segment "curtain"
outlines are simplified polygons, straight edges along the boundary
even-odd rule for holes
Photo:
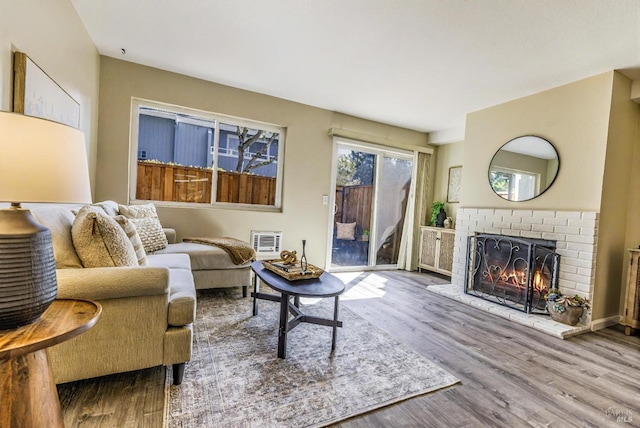
[[[417,264],[418,236],[419,228],[425,221],[429,209],[426,196],[428,191],[429,183],[428,181],[430,154],[426,153],[418,152],[417,155],[415,180],[412,180],[409,202],[406,207],[405,219],[400,244],[400,248],[397,265],[398,269],[413,270]]]

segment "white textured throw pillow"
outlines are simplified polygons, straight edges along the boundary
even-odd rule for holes
[[[123,230],[113,218],[91,207],[83,207],[78,213],[72,225],[71,233],[74,247],[85,268],[99,267],[138,266],[138,260],[133,246]]]
[[[146,252],[149,253],[163,249],[169,244],[159,219],[154,204],[146,204],[144,205],[119,205],[119,212],[130,220],[134,224]]]
[[[138,260],[138,264],[142,266],[148,265],[148,263],[145,250],[140,237],[132,221],[126,217],[122,215],[118,215],[113,218],[122,228],[132,244],[135,251],[136,256]]]

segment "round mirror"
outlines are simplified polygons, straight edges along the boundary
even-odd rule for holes
[[[511,140],[501,147],[492,158],[489,169],[489,182],[494,192],[499,196],[510,201],[524,201],[532,199],[538,196],[548,189],[556,178],[559,167],[559,158],[557,152],[551,143],[545,139],[535,136],[521,136]]]

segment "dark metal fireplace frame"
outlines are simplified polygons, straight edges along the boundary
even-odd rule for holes
[[[521,238],[502,235],[477,233],[468,237],[468,250],[465,274],[464,290],[466,294],[474,295],[489,301],[529,313],[538,313],[547,314],[544,298],[544,293],[541,289],[540,284],[536,284],[535,272],[544,273],[545,288],[557,288],[559,272],[560,255],[554,251],[556,246],[555,241]],[[517,286],[510,286],[505,279],[508,272],[517,271],[523,275],[523,281]],[[497,250],[503,257],[499,264],[492,263],[488,256],[490,250]]]

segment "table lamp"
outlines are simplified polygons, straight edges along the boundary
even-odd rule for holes
[[[92,203],[84,136],[79,130],[54,122],[14,113],[0,112],[0,202],[10,202],[10,207],[0,210],[0,330],[11,329],[36,321],[57,296],[56,267],[50,230],[36,222],[30,211],[21,207],[20,203]]]

